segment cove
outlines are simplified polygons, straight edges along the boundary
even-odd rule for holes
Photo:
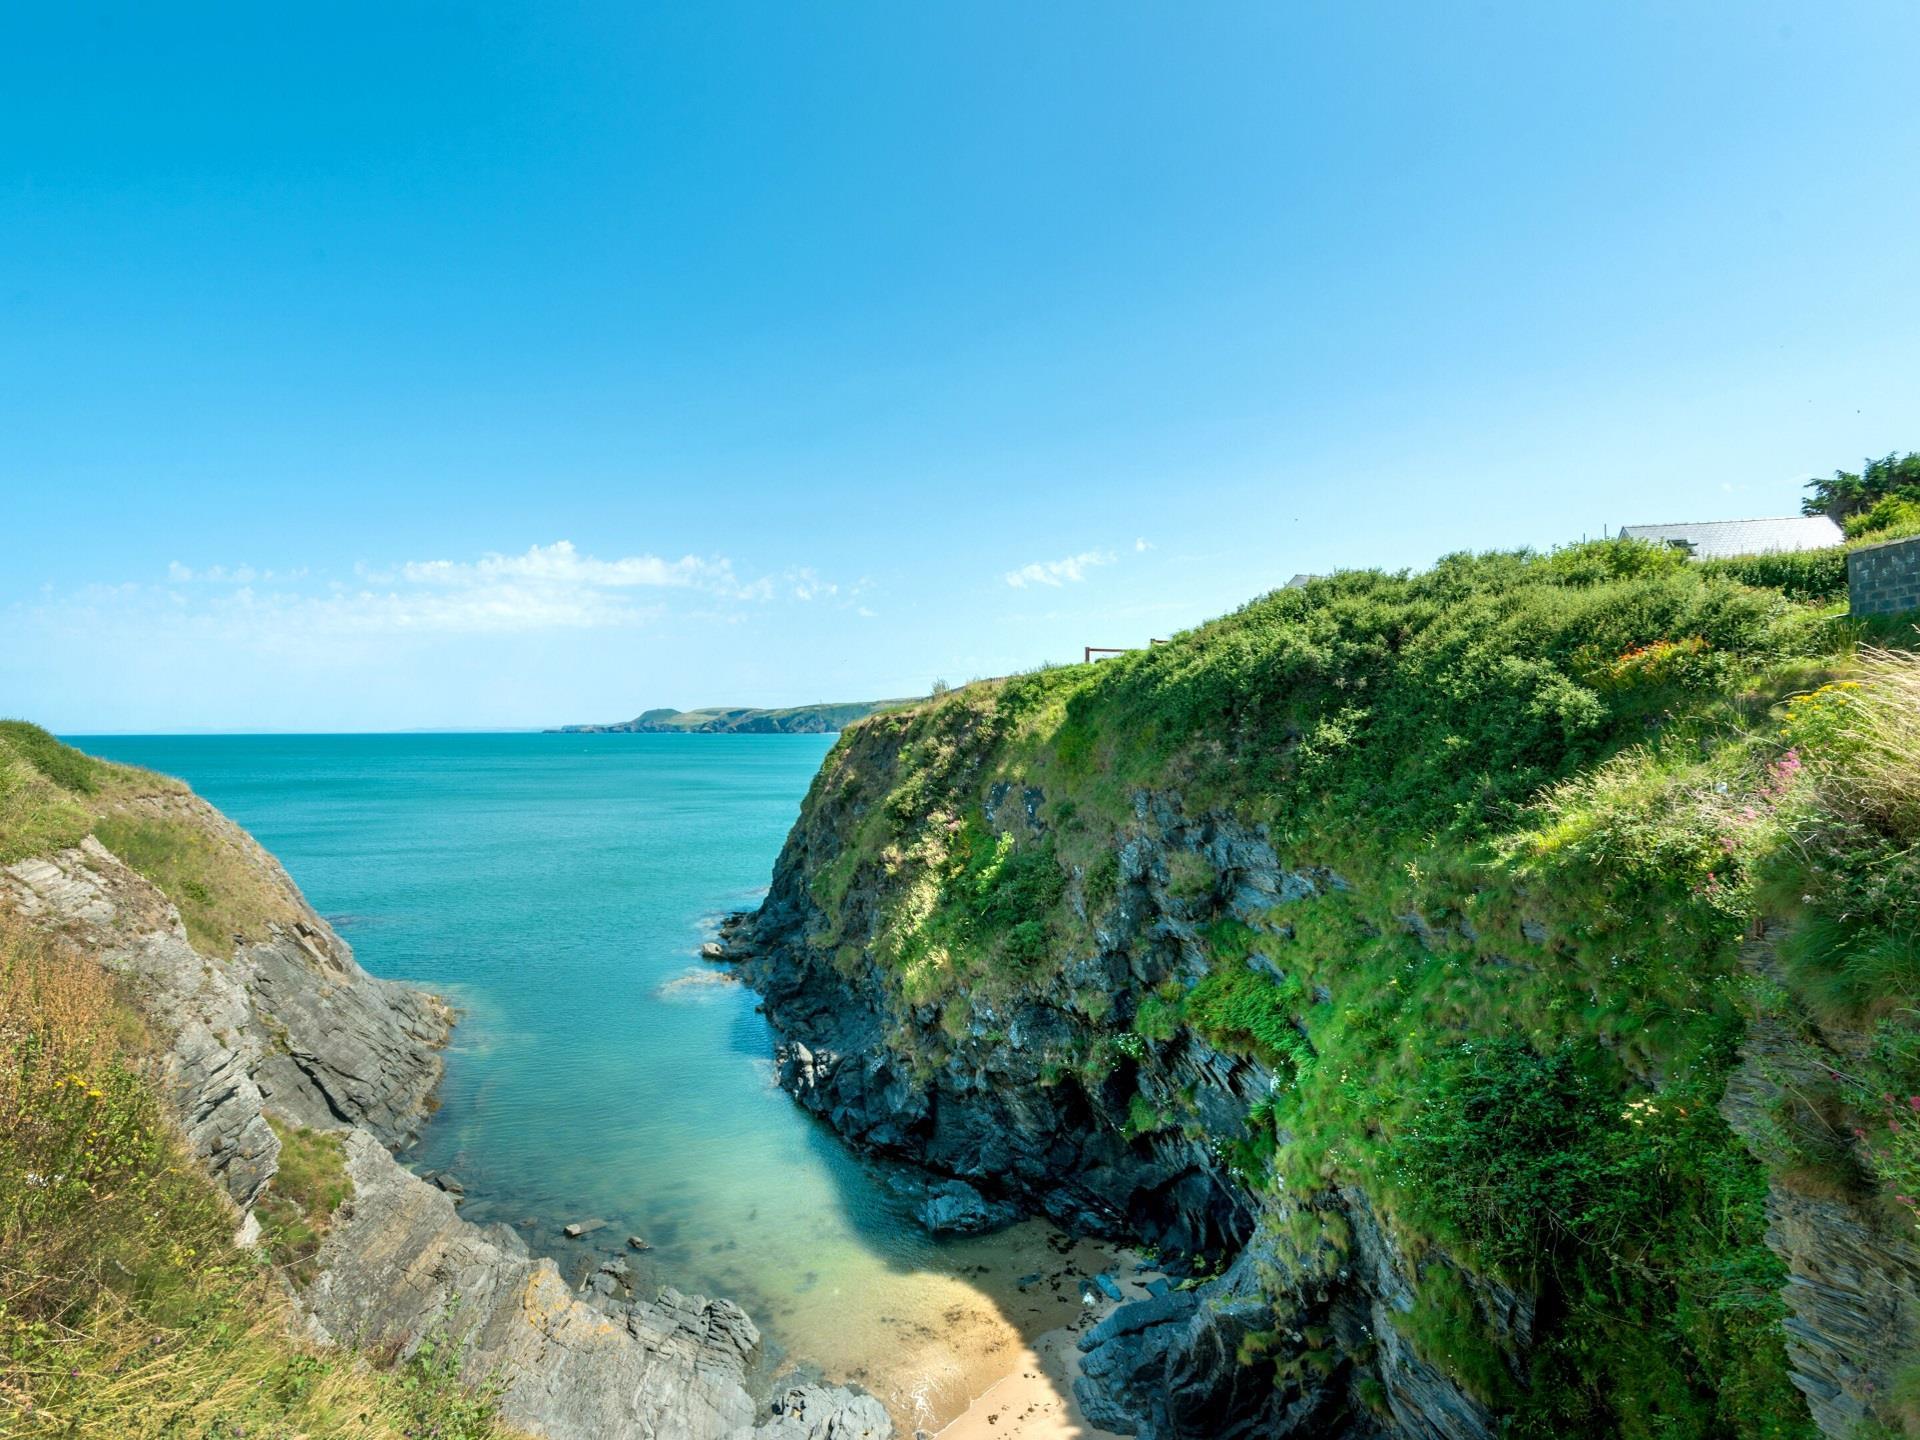
[[[1019,1277],[1062,1270],[1061,1241],[1036,1223],[981,1239],[932,1242],[876,1174],[771,1085],[772,1036],[750,993],[696,955],[721,913],[754,904],[831,736],[449,734],[445,735],[75,737],[91,753],[177,775],[258,837],[376,974],[424,984],[462,1009],[436,1116],[409,1164],[452,1172],[466,1187],[468,1219],[507,1224],[575,1280],[612,1254],[625,1254],[641,1282],[735,1299],[766,1333],[771,1362],[864,1384],[889,1405],[905,1434],[942,1424],[1010,1368],[1024,1338],[1059,1325],[1079,1309],[1075,1285],[1016,1287]],[[594,1218],[609,1224],[579,1242],[561,1237],[561,1225]],[[624,1250],[630,1232],[653,1246],[642,1255]]]

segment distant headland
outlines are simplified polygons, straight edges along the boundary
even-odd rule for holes
[[[861,702],[820,703],[781,709],[738,707],[710,707],[688,711],[665,708],[650,709],[631,720],[602,724],[586,724],[555,727],[544,733],[589,734],[614,733],[699,733],[814,734],[835,732],[875,712],[916,703],[912,698]]]

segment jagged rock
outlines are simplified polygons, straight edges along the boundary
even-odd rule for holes
[[[1022,994],[969,994],[966,1032],[956,1038],[940,1005],[896,1012],[886,971],[844,927],[831,949],[809,943],[826,926],[809,883],[857,826],[832,810],[837,795],[867,795],[867,788],[820,785],[790,835],[754,927],[753,957],[742,967],[782,1040],[776,1056],[779,1083],[858,1146],[955,1178],[1076,1231],[1151,1243],[1178,1264],[1187,1256],[1233,1257],[1225,1273],[1193,1291],[1161,1285],[1151,1299],[1124,1304],[1085,1337],[1086,1359],[1076,1393],[1093,1425],[1163,1440],[1367,1433],[1349,1398],[1360,1374],[1377,1374],[1386,1390],[1396,1436],[1474,1440],[1490,1435],[1485,1410],[1398,1340],[1374,1335],[1414,1292],[1408,1263],[1383,1240],[1351,1267],[1319,1254],[1303,1257],[1263,1238],[1263,1227],[1301,1202],[1254,1196],[1227,1171],[1223,1156],[1277,1080],[1265,1066],[1215,1049],[1188,1031],[1119,1062],[1104,1078],[1089,1078],[1077,1058],[1098,1051],[1154,988],[1196,978],[1208,965],[1201,926],[1222,915],[1270,934],[1287,932],[1286,906],[1350,886],[1331,870],[1285,864],[1265,831],[1220,814],[1188,815],[1174,796],[1141,792],[1134,797],[1135,826],[1115,844],[1118,878],[1111,903],[1085,917],[1099,949],[1042,972]],[[844,738],[843,773],[889,774],[900,732],[877,727]],[[1216,876],[1210,896],[1169,896],[1170,858],[1178,852],[1203,855]],[[858,875],[838,918],[877,914],[879,880]],[[1140,1097],[1178,1121],[1129,1139]],[[1009,786],[986,795],[1003,827],[1026,823]],[[1516,1333],[1531,1323],[1523,1298],[1486,1295],[1490,1316],[1505,1307]],[[1337,1214],[1366,1203],[1325,1194],[1315,1200]],[[1242,1342],[1261,1349],[1260,1363],[1239,1364]],[[1355,1226],[1377,1232],[1368,1211]]]
[[[165,1042],[166,1080],[190,1148],[243,1209],[251,1205],[277,1165],[278,1143],[264,1118],[267,1107],[294,1123],[324,1128],[360,1124],[396,1146],[416,1135],[443,1067],[439,1053],[450,1031],[450,1011],[423,992],[370,977],[294,889],[276,862],[222,816],[192,796],[151,797],[172,817],[186,819],[247,856],[278,889],[284,917],[269,923],[270,939],[237,947],[229,963],[214,965],[193,949],[176,909],[90,835],[78,846],[0,870],[0,897],[31,922],[61,931],[129,980],[141,1007]]]
[[[975,1235],[1002,1228],[1020,1218],[1020,1212],[1016,1206],[1002,1202],[989,1202],[972,1186],[962,1181],[949,1181],[931,1187],[914,1213],[919,1223],[934,1235],[952,1234]]]
[[[1894,1380],[1911,1360],[1910,1318],[1920,1287],[1920,1252],[1909,1224],[1894,1226],[1864,1197],[1801,1194],[1775,1175],[1767,1199],[1767,1244],[1788,1266],[1786,1333],[1791,1380],[1806,1397],[1816,1423],[1831,1440],[1849,1440],[1875,1421],[1893,1426],[1901,1423],[1891,1404]],[[1765,1161],[1776,1123],[1773,1112],[1784,1097],[1819,1093],[1827,1066],[1846,1068],[1848,1048],[1863,1046],[1866,1038],[1831,1026],[1813,1027],[1801,1037],[1783,1020],[1763,1015],[1749,1024],[1741,1064],[1730,1079],[1720,1110],[1731,1125]],[[1742,958],[1752,971],[1772,979],[1778,971],[1771,943],[1762,940],[1749,944]]]
[[[709,941],[702,944],[700,948],[701,958],[710,961],[723,961],[729,958],[726,947],[716,941]]]
[[[432,1333],[459,1345],[468,1373],[502,1379],[501,1413],[509,1422],[555,1440],[648,1440],[668,1434],[694,1440],[720,1440],[752,1425],[756,1409],[743,1381],[759,1347],[759,1333],[738,1306],[666,1289],[653,1301],[591,1306],[573,1295],[550,1260],[533,1258],[511,1228],[474,1226],[459,1219],[448,1196],[402,1169],[373,1137],[355,1130],[344,1141],[354,1198],[337,1216],[318,1257],[321,1271],[301,1300],[321,1338],[395,1341],[406,1354]]]
[[[385,1343],[408,1354],[431,1334],[456,1343],[468,1378],[502,1385],[502,1414],[519,1429],[550,1440],[859,1440],[892,1434],[884,1413],[869,1396],[817,1387],[755,1431],[756,1405],[744,1381],[759,1351],[759,1333],[737,1305],[667,1290],[648,1302],[624,1299],[620,1261],[597,1274],[615,1293],[576,1298],[550,1261],[533,1259],[511,1228],[470,1225],[454,1211],[463,1186],[443,1173],[431,1184],[399,1166],[387,1149],[411,1143],[426,1119],[453,1016],[434,996],[367,975],[266,851],[195,796],[164,793],[131,803],[191,823],[254,866],[277,910],[263,940],[236,943],[232,956],[213,961],[192,948],[178,912],[161,893],[90,837],[71,849],[0,868],[0,906],[70,940],[124,976],[161,1044],[165,1087],[188,1147],[243,1211],[237,1243],[256,1242],[260,1224],[249,1209],[275,1172],[280,1146],[265,1116],[339,1133],[355,1193],[336,1212],[310,1285],[297,1299],[313,1339]]]
[[[790,1387],[772,1401],[772,1418],[753,1430],[751,1440],[886,1440],[895,1432],[883,1406],[875,1397],[846,1389],[805,1385]]]

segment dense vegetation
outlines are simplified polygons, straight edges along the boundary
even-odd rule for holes
[[[263,1243],[241,1250],[233,1238],[241,1217],[181,1148],[158,1091],[155,1051],[137,1010],[96,962],[0,913],[0,1434],[33,1436],[160,1437],[495,1440],[492,1397],[458,1382],[452,1351],[427,1344],[398,1366],[298,1342],[286,1281],[304,1277],[333,1212],[349,1192],[338,1139],[317,1132],[283,1128],[280,1169],[258,1207]],[[119,846],[180,905],[195,943],[212,955],[232,952],[233,933],[265,922],[265,888],[237,858],[238,833],[200,825],[176,806],[187,798],[178,783],[84,757],[30,724],[0,721],[0,862],[76,843],[92,830]]]
[[[1856,533],[1854,521],[1862,521],[1861,529],[1878,529],[1900,518],[1920,518],[1920,453],[1894,454],[1865,461],[1860,472],[1835,471],[1831,478],[1816,478],[1806,483],[1809,494],[1801,507],[1807,515],[1827,514],[1847,526],[1850,535]]]
[[[1274,594],[1149,652],[965,687],[916,710],[863,722],[829,761],[810,804],[844,818],[839,852],[813,881],[826,925],[814,940],[850,967],[870,953],[900,995],[901,1047],[927,1046],[912,1019],[937,1004],[947,1037],[968,1035],[979,999],[1060,988],[1119,889],[1115,853],[1138,828],[1135,794],[1177,795],[1183,808],[1265,825],[1288,863],[1329,867],[1347,882],[1264,915],[1227,916],[1211,865],[1200,852],[1175,853],[1158,883],[1165,902],[1203,919],[1210,969],[1130,997],[1074,990],[1095,1042],[1054,1066],[1090,1086],[1127,1076],[1185,1033],[1270,1064],[1278,1086],[1228,1158],[1257,1198],[1283,1209],[1334,1185],[1360,1186],[1426,1267],[1408,1337],[1527,1434],[1806,1436],[1811,1422],[1785,1375],[1781,1265],[1764,1243],[1767,1172],[1717,1110],[1750,1015],[1793,1006],[1867,1038],[1866,1059],[1816,1104],[1779,1117],[1774,1173],[1789,1184],[1920,1195],[1920,1150],[1883,1097],[1920,1094],[1913,1012],[1920,881],[1909,851],[1920,835],[1919,680],[1905,655],[1857,653],[1860,634],[1793,566],[1698,566],[1671,549],[1607,541],[1555,552],[1451,556],[1423,574],[1346,573]],[[1525,1356],[1504,1350],[1460,1277],[1477,1273],[1538,1291],[1543,1334]],[[1121,1127],[1133,1137],[1194,1121],[1141,1094]],[[1750,939],[1786,929],[1781,982],[1761,978]],[[1002,799],[1007,793],[1045,796],[1030,824]]]

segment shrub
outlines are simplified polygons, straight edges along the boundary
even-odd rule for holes
[[[1727,577],[1749,586],[1778,591],[1788,599],[1799,602],[1828,602],[1845,596],[1847,592],[1847,549],[1843,545],[1823,549],[1734,557],[1703,562],[1701,569],[1708,574]]]
[[[1187,901],[1197,901],[1211,894],[1218,880],[1218,874],[1210,862],[1202,854],[1184,850],[1175,852],[1169,857],[1167,891],[1176,898]]]
[[[1224,1049],[1252,1052],[1268,1063],[1295,1071],[1306,1067],[1312,1060],[1312,1049],[1294,1018],[1304,1002],[1303,988],[1297,979],[1279,980],[1241,964],[1212,969],[1188,995],[1184,1008],[1185,1019],[1201,1034]]]
[[[1649,1100],[1620,1113],[1614,1087],[1599,1075],[1600,1056],[1572,1046],[1541,1053],[1512,1038],[1465,1045],[1423,1073],[1415,1121],[1397,1138],[1394,1155],[1399,1182],[1442,1226],[1490,1264],[1515,1275],[1529,1276],[1593,1225],[1601,1210],[1613,1206],[1614,1152],[1625,1125],[1654,1111]]]
[[[1885,494],[1866,510],[1850,515],[1843,524],[1848,539],[1865,541],[1892,538],[1920,530],[1920,499],[1905,495]]]
[[[103,763],[63,744],[41,727],[21,720],[0,720],[0,742],[57,786],[72,793],[90,795],[96,791],[101,773],[107,768]]]

